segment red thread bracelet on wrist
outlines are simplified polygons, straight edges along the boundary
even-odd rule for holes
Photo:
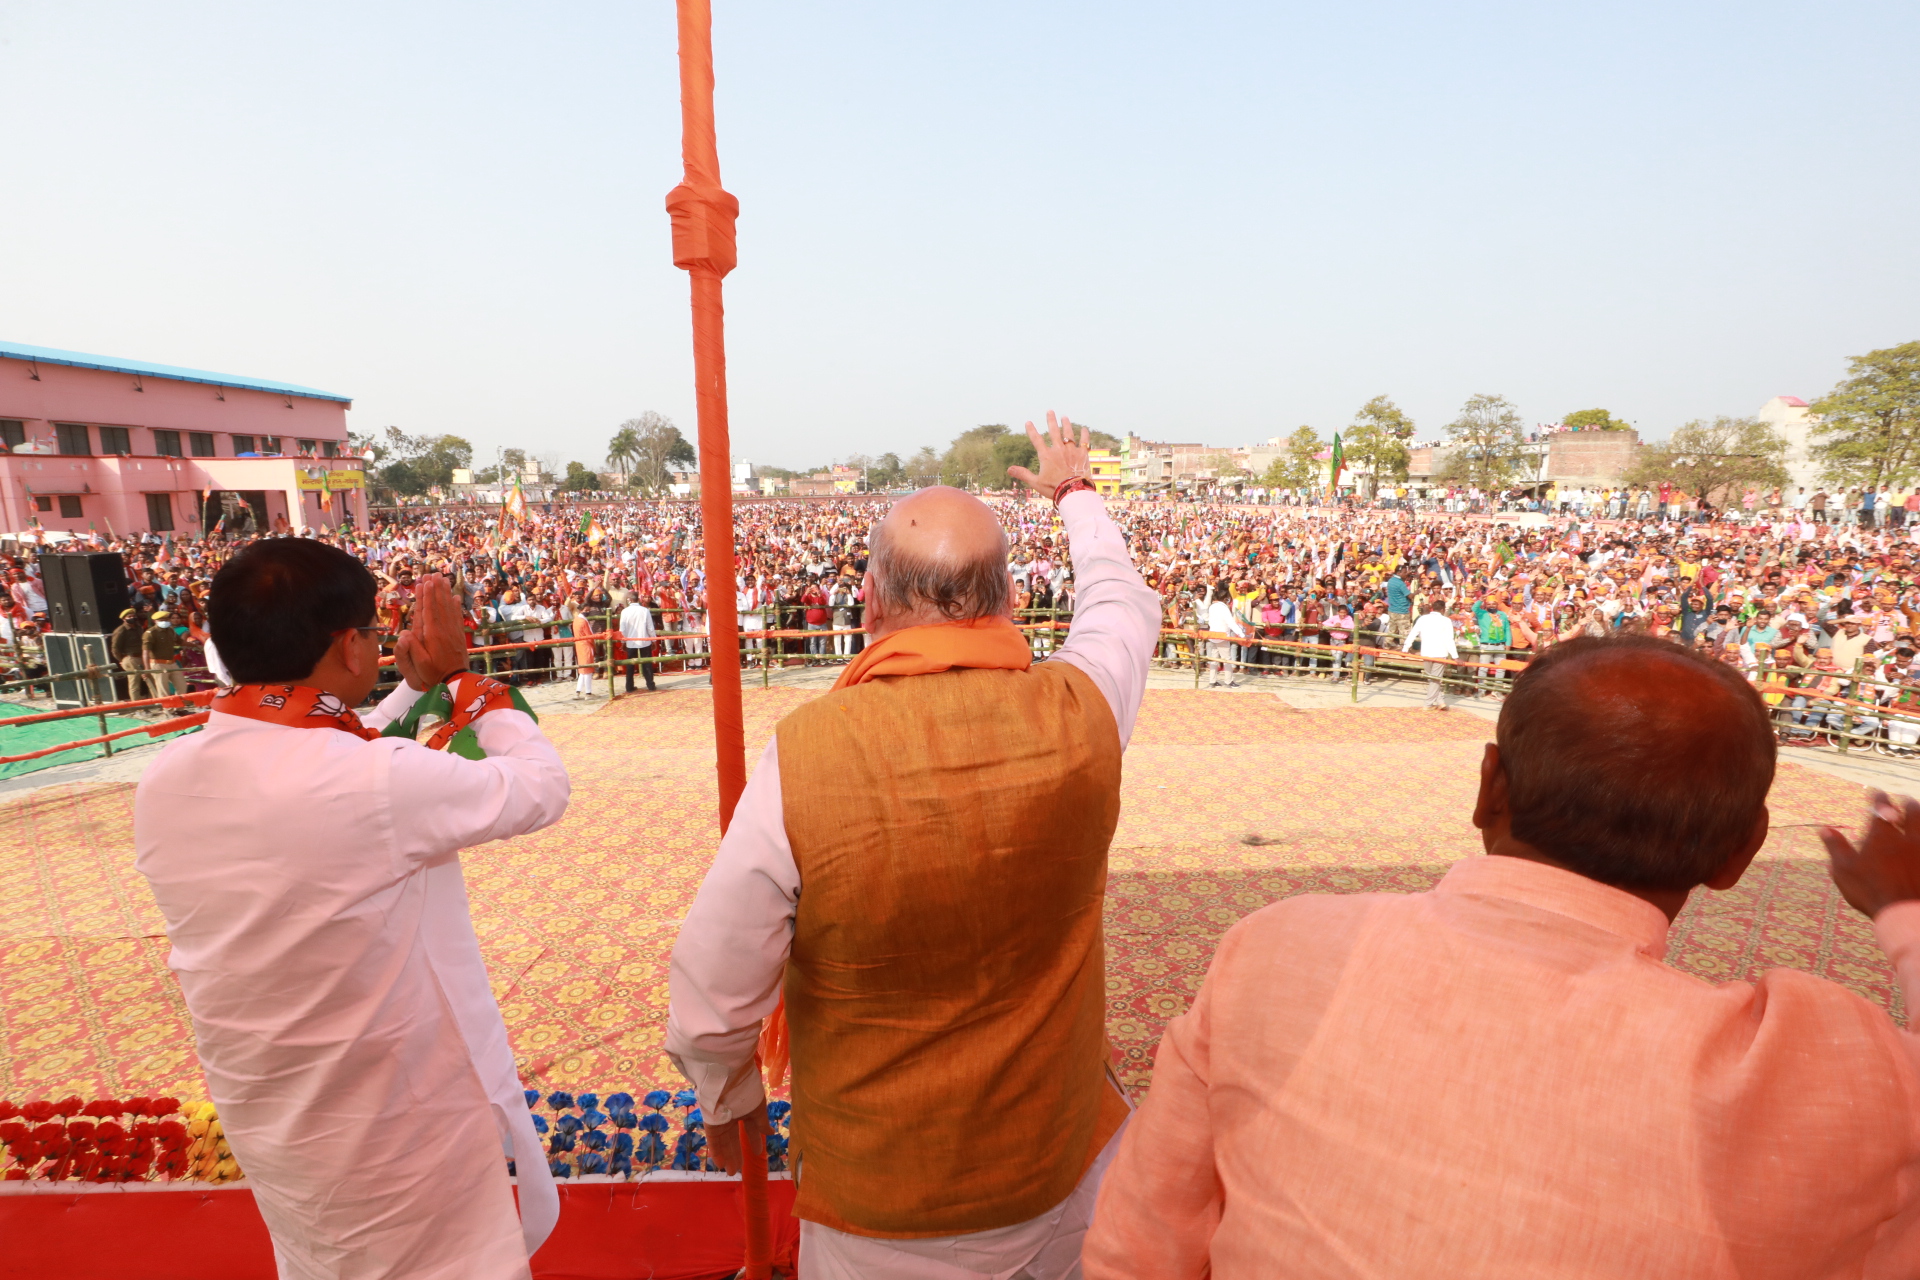
[[[1097,492],[1096,486],[1087,478],[1079,476],[1069,478],[1056,487],[1053,497],[1053,503],[1057,507],[1064,497],[1074,492],[1082,491]]]

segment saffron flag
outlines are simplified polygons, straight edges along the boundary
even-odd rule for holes
[[[516,476],[513,482],[512,490],[506,499],[505,506],[507,512],[516,522],[525,519],[527,509],[527,503],[518,477]]]

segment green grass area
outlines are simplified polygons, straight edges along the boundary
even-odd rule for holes
[[[144,727],[150,722],[135,717],[112,714],[106,717],[106,729],[102,730],[100,716],[89,715],[35,724],[0,726],[0,756],[17,755],[126,729]],[[31,759],[0,765],[0,781],[55,766],[96,759],[106,754],[104,745],[96,744]],[[115,741],[115,750],[145,745],[155,740],[141,734]],[[16,714],[30,714],[24,707]]]

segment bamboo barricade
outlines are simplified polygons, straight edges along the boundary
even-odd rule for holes
[[[1239,637],[1188,626],[1161,629],[1151,662],[1162,669],[1192,670],[1197,689],[1207,668],[1218,663],[1235,673],[1283,682],[1317,679],[1346,684],[1354,703],[1365,680],[1425,681],[1425,664],[1435,662],[1448,670],[1441,683],[1448,694],[1499,697],[1528,663],[1512,656],[1492,657],[1468,643],[1457,659],[1437,659],[1361,641],[1383,637],[1380,631],[1358,628],[1351,642],[1336,644],[1262,636]],[[1784,666],[1741,671],[1767,701],[1783,743],[1920,756],[1920,688],[1874,679],[1856,666],[1850,673]],[[595,674],[606,676],[610,701],[623,695],[613,682],[621,672],[707,660],[711,635],[703,630],[660,631],[638,643],[649,646],[629,656],[613,615],[579,615],[574,624],[593,628],[579,635],[469,645],[468,654],[485,674],[508,677],[524,673],[499,662],[521,651],[570,648],[580,641],[596,645]],[[206,706],[216,690],[202,689],[170,697],[135,699],[0,718],[0,726],[33,724],[90,716],[101,720],[101,735],[0,759],[0,766],[99,744],[111,755],[115,741],[137,736],[160,737],[203,724],[207,711],[106,733],[107,716],[162,707],[172,710]],[[770,687],[774,665],[804,667],[840,665],[855,655],[831,652],[779,651],[775,645],[866,634],[862,628],[781,627],[741,631],[739,648],[743,668],[759,662],[763,687]],[[1037,660],[1049,656],[1070,624],[1059,610],[1027,610],[1015,625],[1031,637]],[[0,683],[0,692],[64,681],[141,678],[117,668],[91,668],[83,672]],[[475,640],[569,624],[511,621],[474,627]],[[1845,693],[1826,694],[1794,681],[1831,679],[1844,683]],[[1224,641],[1236,647],[1232,655],[1216,659],[1204,649],[1207,641]],[[398,671],[388,664],[376,694],[398,686]],[[558,680],[579,668],[577,664],[537,669]],[[1851,696],[1864,689],[1881,690],[1892,702]],[[1890,731],[1895,725],[1913,733],[1913,742],[1899,741]],[[205,667],[182,667],[179,676],[205,676]]]

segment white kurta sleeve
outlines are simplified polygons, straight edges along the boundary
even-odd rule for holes
[[[403,679],[373,710],[360,718],[363,725],[378,730],[383,729],[402,718],[425,692],[414,689]]]
[[[1123,535],[1107,513],[1103,501],[1096,493],[1076,492],[1060,502],[1059,510],[1067,529],[1076,582],[1076,607],[1066,643],[1054,657],[1084,670],[1106,697],[1115,718],[1123,748],[1128,744],[1144,694],[1151,657],[1159,634],[1162,607],[1158,595],[1146,585],[1134,565]]]
[[[763,1104],[764,1090],[753,1059],[762,1021],[777,1005],[781,980],[790,951],[800,889],[799,876],[785,829],[776,740],[770,741],[745,789],[713,863],[683,923],[672,954],[666,1052],[694,1086],[707,1121],[724,1124]]]
[[[567,773],[556,751],[529,716],[519,710],[497,710],[481,716],[472,726],[488,758],[475,761],[402,739],[393,740],[389,779],[395,852],[406,862],[428,865],[453,857],[462,848],[533,832],[557,822],[565,812],[571,792]]]

